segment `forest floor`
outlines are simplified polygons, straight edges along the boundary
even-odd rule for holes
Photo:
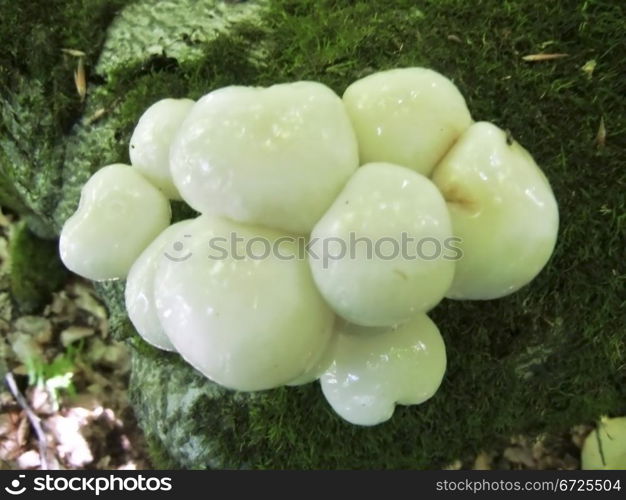
[[[14,221],[11,215],[0,214],[0,371],[5,379],[0,389],[0,469],[150,469],[151,465],[143,435],[135,420],[128,396],[129,354],[127,346],[110,338],[106,311],[89,282],[74,277],[60,290],[54,293],[51,300],[39,315],[21,315],[13,306],[6,284],[9,263],[7,250]],[[521,436],[512,437],[506,448],[481,452],[471,459],[454,461],[447,469],[579,469],[580,448],[591,427],[579,426],[560,436],[545,435],[533,438]]]
[[[90,284],[77,278],[71,279],[62,290],[57,291],[39,315],[21,315],[13,305],[6,289],[8,262],[7,249],[13,223],[11,216],[0,215],[0,367],[4,380],[0,392],[0,469],[145,469],[150,467],[143,436],[135,421],[128,397],[129,353],[125,345],[109,338],[106,309],[98,300]]]

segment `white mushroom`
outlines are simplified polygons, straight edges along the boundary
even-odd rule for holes
[[[321,376],[329,367],[332,362],[332,357],[334,352],[334,348],[338,336],[333,333],[324,350],[320,354],[317,361],[312,365],[303,373],[294,379],[289,381],[286,385],[289,386],[296,386],[308,384],[318,380]]]
[[[96,172],[82,188],[78,209],[65,223],[61,232],[59,246],[61,259],[68,269],[84,277],[95,280],[125,278],[133,263],[141,253],[160,232],[168,226],[171,216],[169,203],[163,194],[134,169],[127,165],[113,164],[102,168]]]
[[[319,359],[330,337],[334,318],[315,287],[305,260],[297,258],[297,244],[274,230],[240,224],[218,217],[205,215],[195,220],[184,232],[189,235],[185,242],[187,259],[178,261],[161,258],[155,281],[155,299],[161,325],[178,352],[193,366],[209,378],[225,387],[245,391],[268,389],[285,384],[308,371]]]
[[[455,236],[460,238],[459,246],[463,255],[457,262],[453,285],[446,296],[457,299],[495,299],[514,292],[532,280],[546,264],[554,249],[558,230],[558,207],[548,181],[529,153],[502,130],[490,123],[480,122],[471,126],[447,154],[433,172],[433,180],[447,200]]]
[[[156,310],[154,296],[154,283],[156,270],[161,259],[169,259],[173,261],[180,261],[185,259],[187,254],[184,246],[186,230],[193,221],[186,220],[168,227],[147,247],[133,265],[128,274],[125,291],[125,303],[129,318],[137,331],[142,338],[152,345],[163,350],[174,351],[174,347],[161,326]]]
[[[603,417],[598,424],[598,427],[586,437],[581,454],[582,470],[626,470],[626,417],[609,418]]]
[[[331,207],[314,228],[311,235],[311,256],[309,260],[315,281],[324,297],[337,314],[354,323],[366,326],[389,326],[407,320],[416,313],[429,310],[442,299],[452,281],[455,266],[453,252],[447,252],[452,236],[451,226],[445,201],[433,183],[425,177],[407,168],[385,163],[373,163],[361,167],[353,176]]]
[[[326,86],[311,81],[277,85],[267,88],[227,87],[210,93],[198,101],[181,127],[171,147],[171,169],[174,181],[185,201],[199,212],[224,215],[236,220],[298,233],[308,233],[327,208],[358,165],[358,154],[355,136],[341,100]]]
[[[463,96],[452,82],[442,75],[429,69],[415,68],[394,69],[373,74],[351,84],[344,93],[343,99],[357,134],[361,163],[376,162],[388,162],[402,165],[428,176],[434,167],[456,140],[470,125],[472,121]]]
[[[328,370],[320,378],[323,392],[328,402],[341,417],[354,424],[369,426],[378,424],[387,420],[393,415],[396,404],[405,405],[414,405],[422,403],[434,395],[441,383],[446,367],[446,354],[444,342],[435,324],[424,314],[419,314],[409,322],[394,329],[367,328],[346,324],[339,326],[332,362]]]
[[[194,100],[186,99],[173,99],[169,98],[160,100],[149,107],[140,118],[130,140],[129,151],[131,164],[137,169],[169,198],[179,200],[180,195],[171,178],[169,162],[169,152],[171,143],[180,126],[194,104]]]

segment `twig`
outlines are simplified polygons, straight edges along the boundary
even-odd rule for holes
[[[41,423],[39,418],[30,407],[28,403],[17,387],[13,374],[9,371],[5,376],[5,381],[10,391],[27,416],[38,438],[41,467],[42,470],[48,470],[47,451],[47,438],[42,428]]]

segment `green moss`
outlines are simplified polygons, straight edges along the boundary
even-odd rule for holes
[[[81,0],[52,0],[37,2],[3,2],[1,10],[2,18],[0,54],[0,203],[31,217],[32,228],[49,237],[55,233],[51,217],[61,195],[61,176],[65,145],[64,136],[83,111],[83,106],[75,88],[73,77],[77,64],[77,59],[62,53],[62,47],[85,51],[85,67],[94,65],[106,33],[105,28],[116,12],[127,1],[121,0],[96,0],[85,3]]]
[[[33,234],[24,222],[15,225],[11,235],[9,248],[10,258],[10,287],[12,296],[22,313],[32,313],[37,311],[50,300],[52,292],[60,288],[68,277],[68,273],[58,257],[57,241],[43,240]]]
[[[197,395],[187,419],[151,396],[164,386],[168,395],[184,391],[168,381],[187,371],[186,388],[213,385],[180,363],[159,364],[160,383],[142,385],[160,355],[137,354],[137,378],[143,390],[135,393],[139,415],[149,429],[162,423],[164,440],[180,464],[280,468],[420,468],[438,466],[505,441],[511,434],[557,432],[605,413],[626,413],[625,332],[626,319],[620,294],[623,286],[622,246],[626,205],[623,194],[626,115],[623,99],[626,83],[620,76],[623,7],[614,2],[486,2],[447,1],[394,2],[394,9],[378,8],[377,2],[275,1],[265,20],[266,35],[258,41],[268,51],[263,65],[233,80],[237,83],[259,84],[296,79],[319,79],[340,92],[352,81],[370,72],[397,66],[426,65],[452,77],[466,97],[475,118],[493,121],[509,129],[535,156],[550,179],[560,206],[562,223],[557,249],[547,269],[529,286],[509,298],[486,302],[445,302],[431,313],[446,339],[450,364],[442,388],[432,400],[418,407],[400,408],[389,423],[365,430],[342,422],[327,406],[317,385],[248,395],[221,391]],[[182,450],[174,435],[181,430],[210,441],[205,449]],[[547,63],[523,62],[522,55],[541,52],[568,52],[571,57]],[[610,125],[606,148],[598,151],[593,140],[602,115]],[[592,57],[599,63],[591,80],[580,69]]]
[[[106,107],[107,115],[95,124],[79,123],[65,136],[73,91],[71,80],[46,118],[40,119],[37,96],[51,96],[41,77],[31,75],[18,65],[24,91],[12,99],[21,105],[13,120],[22,123],[0,150],[18,159],[30,149],[31,133],[41,138],[36,150],[41,158],[58,157],[48,151],[55,144],[62,148],[62,169],[52,166],[46,181],[15,184],[26,207],[41,214],[41,205],[32,201],[41,191],[59,199],[51,225],[56,231],[77,203],[79,188],[93,170],[109,161],[127,161],[128,138],[135,122],[147,105],[164,96],[198,96],[215,87],[230,84],[266,84],[297,79],[318,79],[341,93],[350,82],[371,72],[396,66],[426,65],[452,78],[462,91],[475,118],[492,121],[509,130],[532,152],[552,183],[561,211],[561,227],[556,251],[548,266],[532,284],[509,298],[486,302],[444,302],[431,313],[448,345],[449,368],[440,391],[425,405],[399,409],[388,423],[367,430],[344,423],[328,408],[317,385],[252,394],[231,393],[207,381],[175,355],[159,353],[133,336],[123,311],[123,285],[100,286],[121,337],[128,337],[135,347],[131,391],[138,417],[147,432],[181,467],[319,468],[433,468],[493,446],[517,433],[561,432],[574,424],[595,420],[600,414],[626,414],[626,315],[623,302],[623,249],[626,202],[624,195],[626,144],[626,81],[623,77],[623,4],[611,0],[559,1],[443,0],[372,2],[317,0],[274,0],[262,14],[262,25],[246,21],[200,45],[202,55],[187,59],[152,54],[136,64],[110,68],[90,94],[85,115]],[[539,63],[523,62],[522,55],[539,52],[567,52],[569,58]],[[602,115],[608,130],[605,148],[597,149],[594,138]],[[580,69],[591,58],[598,62],[591,79]],[[49,187],[62,184],[62,192]]]
[[[161,441],[157,438],[151,437],[150,434],[146,434],[145,437],[148,447],[148,453],[153,470],[169,470],[178,468],[178,464],[172,459]]]

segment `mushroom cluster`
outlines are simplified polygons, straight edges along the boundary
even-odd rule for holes
[[[93,280],[126,279],[125,297],[128,314],[138,333],[153,346],[175,352],[212,381],[234,390],[255,391],[319,380],[327,401],[341,417],[357,425],[374,425],[391,418],[396,405],[420,404],[437,392],[446,368],[445,345],[437,327],[425,314],[443,299],[493,299],[510,294],[531,281],[548,261],[556,242],[559,210],[547,179],[528,152],[494,124],[473,121],[462,95],[450,80],[427,68],[406,68],[375,73],[351,84],[341,98],[321,83],[295,82],[266,88],[233,86],[215,90],[195,102],[188,99],[164,99],[151,106],[140,118],[130,141],[130,166],[116,164],[100,168],[84,186],[77,211],[64,225],[60,240],[60,254],[68,269]],[[168,198],[184,201],[201,215],[172,225]]]

